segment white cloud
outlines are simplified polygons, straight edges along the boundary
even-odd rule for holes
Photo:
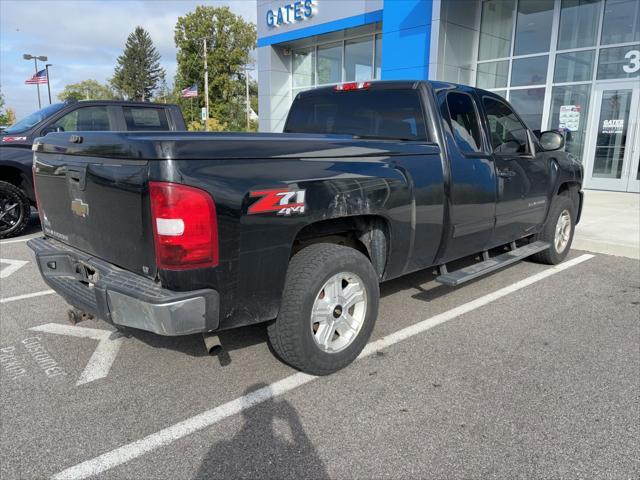
[[[88,0],[62,1],[24,0],[1,0],[0,5],[0,83],[7,105],[15,109],[19,118],[37,109],[37,98],[34,86],[25,85],[24,81],[33,73],[33,63],[22,59],[23,53],[47,55],[52,66],[50,71],[53,101],[65,85],[90,78],[105,81],[112,76],[117,57],[121,55],[127,36],[139,24],[149,32],[162,58],[162,65],[168,73],[168,79],[172,79],[176,72],[175,47],[173,39],[175,24],[178,18],[195,9],[197,5],[227,5],[236,13],[251,21],[256,21],[256,0],[204,0],[200,1],[186,0],[125,1],[119,0],[94,1]],[[46,84],[40,92],[46,105]]]

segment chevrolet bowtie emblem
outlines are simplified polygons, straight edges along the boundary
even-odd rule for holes
[[[85,203],[80,199],[74,199],[71,203],[71,209],[74,214],[80,217],[84,218],[89,215],[89,204]]]

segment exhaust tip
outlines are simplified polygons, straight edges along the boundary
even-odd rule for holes
[[[220,354],[223,349],[220,341],[218,336],[214,334],[207,334],[203,334],[203,338],[205,345],[206,350],[208,354],[212,356],[216,356]]]

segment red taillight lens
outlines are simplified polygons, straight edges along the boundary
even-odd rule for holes
[[[212,267],[218,265],[218,234],[215,204],[211,196],[205,191],[184,185],[165,182],[149,182],[152,219],[155,240],[156,260],[158,268],[173,270]]]
[[[371,82],[365,82],[352,82],[336,85],[334,88],[335,91],[349,91],[367,89],[371,86]]]

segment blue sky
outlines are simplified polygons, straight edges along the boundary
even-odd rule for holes
[[[5,97],[6,106],[14,108],[19,119],[38,109],[36,85],[25,85],[24,81],[34,73],[33,61],[26,61],[21,57],[25,53],[48,56],[48,63],[54,64],[50,69],[52,100],[57,102],[57,95],[65,85],[91,78],[104,82],[112,76],[117,57],[121,54],[127,37],[138,24],[149,32],[162,58],[162,65],[167,72],[167,78],[170,83],[176,71],[175,46],[173,40],[173,31],[177,18],[195,9],[196,5],[229,5],[234,12],[255,23],[256,17],[256,0],[200,0],[157,0],[153,1],[111,0],[94,1],[90,0],[61,1],[49,0],[0,0],[0,88]],[[48,103],[46,85],[40,85],[43,107]]]

